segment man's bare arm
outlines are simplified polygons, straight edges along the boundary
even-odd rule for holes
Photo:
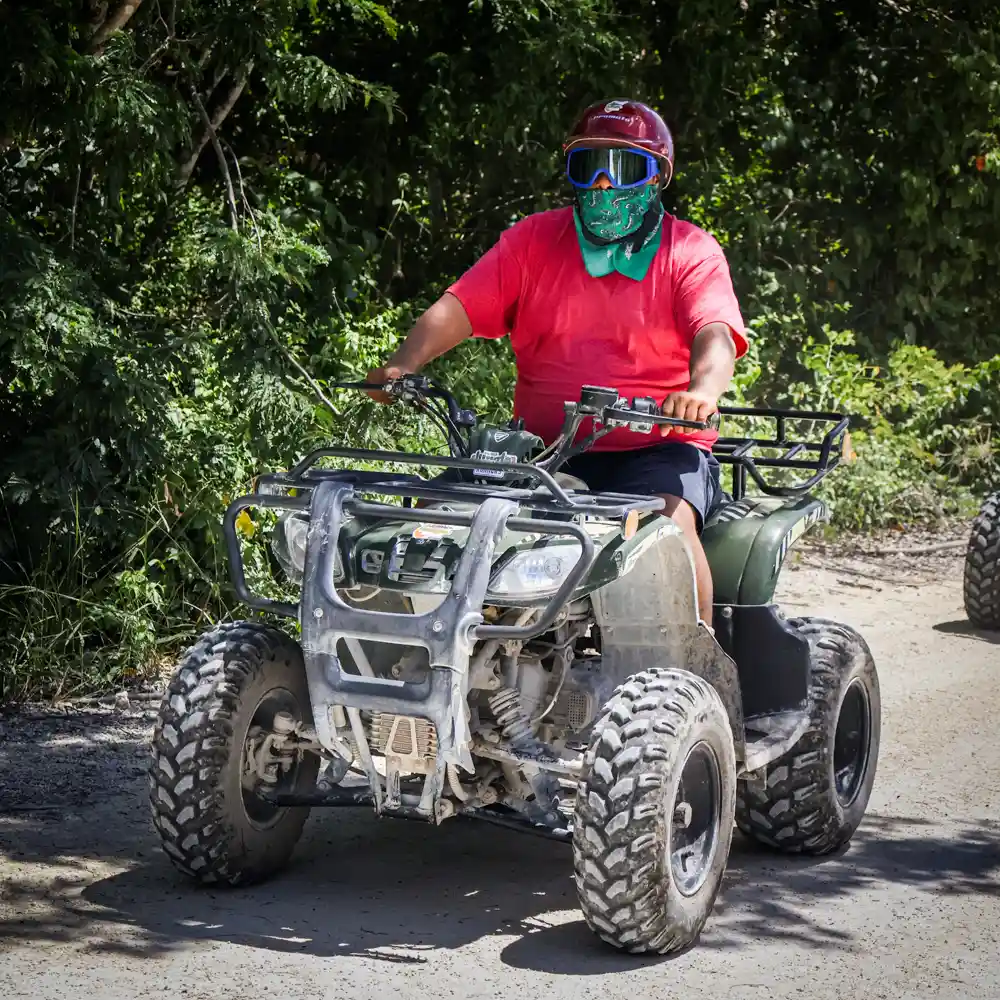
[[[690,367],[691,377],[689,387],[686,391],[671,393],[664,402],[663,411],[664,415],[692,421],[705,421],[717,408],[719,399],[728,389],[735,371],[736,349],[729,326],[725,322],[707,324],[699,330],[692,343]],[[665,426],[662,431],[668,433],[675,429]]]
[[[382,383],[407,373],[419,372],[426,364],[450,350],[473,334],[472,327],[464,308],[458,298],[449,293],[445,293],[419,317],[404,341],[384,365],[369,372],[366,380],[370,383]],[[391,400],[383,393],[371,392],[372,398],[387,404]]]

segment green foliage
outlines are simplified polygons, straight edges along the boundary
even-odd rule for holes
[[[329,388],[378,364],[425,306],[517,217],[565,202],[559,146],[573,115],[593,99],[632,93],[663,109],[677,135],[678,168],[668,207],[712,231],[725,246],[754,342],[737,375],[733,399],[844,408],[859,416],[852,442],[858,457],[824,486],[841,526],[866,528],[946,514],[998,479],[992,429],[1000,419],[996,274],[1000,272],[1000,16],[993,5],[789,2],[561,0],[412,5],[396,0],[287,0],[259,5],[201,0],[144,0],[126,20],[119,0],[0,4],[6,50],[0,80],[0,700],[119,684],[231,609],[219,527],[224,506],[263,469],[287,466],[310,447],[341,439],[371,446],[436,447],[431,426]],[[514,380],[509,345],[470,342],[434,366],[469,405],[492,418],[506,415]],[[255,579],[269,576],[259,532],[247,540]],[[335,400],[335,414],[319,404],[306,373]]]
[[[997,455],[991,434],[992,422],[982,404],[996,395],[1000,356],[972,366],[944,364],[932,349],[900,343],[891,351],[884,365],[872,365],[847,349],[856,341],[852,332],[825,330],[822,338],[808,337],[799,358],[809,377],[788,387],[791,399],[797,404],[866,415],[863,429],[854,434],[851,442],[857,458],[820,488],[833,505],[835,523],[845,528],[866,530],[891,524],[912,523],[966,513],[974,507],[973,496],[996,477]]]

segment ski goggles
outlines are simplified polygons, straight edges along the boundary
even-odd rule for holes
[[[601,173],[606,175],[615,189],[628,189],[638,187],[647,183],[663,169],[656,157],[649,153],[632,148],[615,147],[607,148],[578,147],[570,151],[567,157],[566,175],[571,184],[580,188],[591,188]]]

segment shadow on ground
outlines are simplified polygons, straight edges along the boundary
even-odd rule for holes
[[[113,737],[45,741],[19,758],[11,744],[0,743],[0,849],[7,860],[0,879],[0,949],[61,940],[83,950],[146,957],[208,941],[330,958],[342,956],[413,965],[429,962],[433,953],[494,936],[505,938],[500,959],[509,966],[561,975],[598,975],[632,968],[649,960],[620,955],[601,944],[585,927],[577,909],[568,846],[474,824],[447,824],[441,828],[374,818],[365,809],[316,812],[288,870],[265,885],[214,891],[193,887],[174,871],[153,841],[146,812],[142,726]],[[938,825],[906,817],[872,816],[845,853],[823,859],[784,858],[758,849],[736,835],[723,894],[698,948],[720,950],[784,941],[815,949],[839,949],[852,944],[852,936],[827,927],[831,902],[847,907],[874,887],[889,883],[938,894],[1000,896],[1000,825],[984,823]],[[4,780],[16,760],[35,777],[19,808]],[[82,769],[94,779],[107,778],[88,799],[72,798]],[[31,810],[62,795],[66,803],[50,813]]]
[[[984,642],[991,644],[1000,644],[1000,632],[989,631],[975,627],[967,620],[954,620],[933,625],[934,631],[944,634],[956,636]]]

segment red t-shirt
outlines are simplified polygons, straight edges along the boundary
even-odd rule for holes
[[[593,278],[585,270],[572,215],[571,207],[529,215],[504,232],[497,243],[447,290],[461,301],[477,337],[499,338],[509,333],[517,367],[514,414],[524,419],[526,428],[550,443],[562,428],[565,401],[578,401],[582,385],[591,384],[616,388],[622,396],[653,396],[659,404],[668,393],[689,387],[691,344],[696,333],[708,323],[723,322],[729,326],[740,358],[749,345],[723,250],[711,235],[692,224],[664,214],[661,244],[644,279],[638,282],[616,272]],[[618,427],[596,442],[594,450],[620,451],[650,446],[661,438]],[[711,431],[686,434],[677,438],[708,449],[719,435]]]

